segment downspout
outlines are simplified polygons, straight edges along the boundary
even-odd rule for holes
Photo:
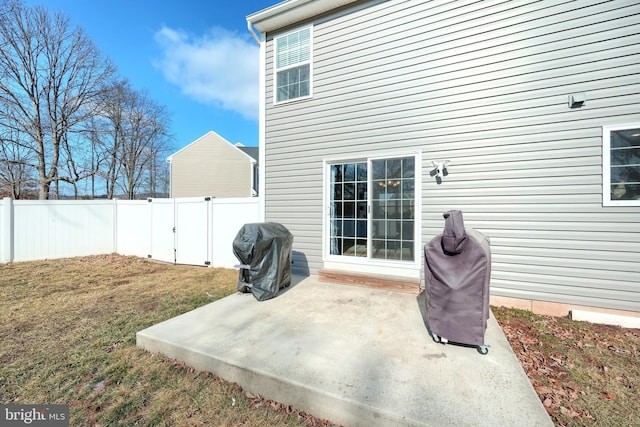
[[[2,211],[0,215],[0,263],[9,263],[14,261],[14,250],[15,246],[14,237],[14,202],[10,197],[5,197],[0,202],[0,207]]]
[[[258,178],[258,189],[259,211],[259,217],[262,222],[266,221],[266,149],[265,145],[266,137],[265,125],[266,115],[265,101],[266,85],[266,50],[264,34],[260,33],[260,37],[257,35],[251,22],[247,19],[247,27],[251,35],[259,46],[260,50],[259,65],[260,63],[259,80],[259,139]]]
[[[247,21],[247,27],[249,32],[258,45],[260,45],[260,38],[256,35],[253,27],[250,21]]]
[[[251,176],[250,189],[251,197],[257,197],[258,195],[258,186],[255,185],[257,178],[258,169],[257,162],[256,160],[252,160],[251,163]]]
[[[173,194],[172,179],[172,160],[170,156],[165,159],[165,162],[169,164],[169,185],[170,187],[169,198],[172,198]]]

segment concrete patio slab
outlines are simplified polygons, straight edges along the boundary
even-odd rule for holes
[[[320,282],[317,275],[305,278],[295,278],[293,285],[271,300],[259,302],[250,294],[235,294],[138,332],[137,346],[180,360],[197,369],[211,372],[253,393],[289,405],[318,417],[346,426],[552,426],[551,421],[493,316],[489,320],[484,342],[491,346],[487,355],[481,355],[473,348],[435,343],[431,338],[425,325],[422,296],[390,291]]]

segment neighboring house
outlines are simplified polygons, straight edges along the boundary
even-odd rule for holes
[[[249,197],[257,195],[258,169],[258,147],[246,147],[241,144],[232,144],[213,131],[209,132],[168,157],[167,161],[170,165],[170,185],[171,197],[185,197],[212,196],[218,198]]]
[[[289,0],[248,16],[249,29],[260,44],[261,66],[261,194],[265,220],[283,223],[294,235],[294,272],[322,273],[327,270],[405,277],[420,281],[424,245],[443,230],[443,211],[461,209],[466,225],[490,236],[492,247],[492,301],[550,312],[581,306],[640,312],[640,18],[640,2],[436,1]],[[438,163],[446,169],[436,174]]]

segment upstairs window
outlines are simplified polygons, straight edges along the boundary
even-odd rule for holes
[[[625,125],[603,126],[603,204],[613,206],[640,206],[640,123]]]
[[[311,96],[311,26],[303,29],[280,36],[275,39],[275,103],[303,98]]]

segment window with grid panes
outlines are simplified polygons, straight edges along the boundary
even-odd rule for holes
[[[356,163],[347,163],[335,164],[330,166],[331,181],[330,186],[331,198],[330,217],[330,254],[363,257],[367,257],[367,165],[365,161]]]
[[[311,96],[311,26],[303,29],[274,38],[275,52],[275,102],[277,103]]]

